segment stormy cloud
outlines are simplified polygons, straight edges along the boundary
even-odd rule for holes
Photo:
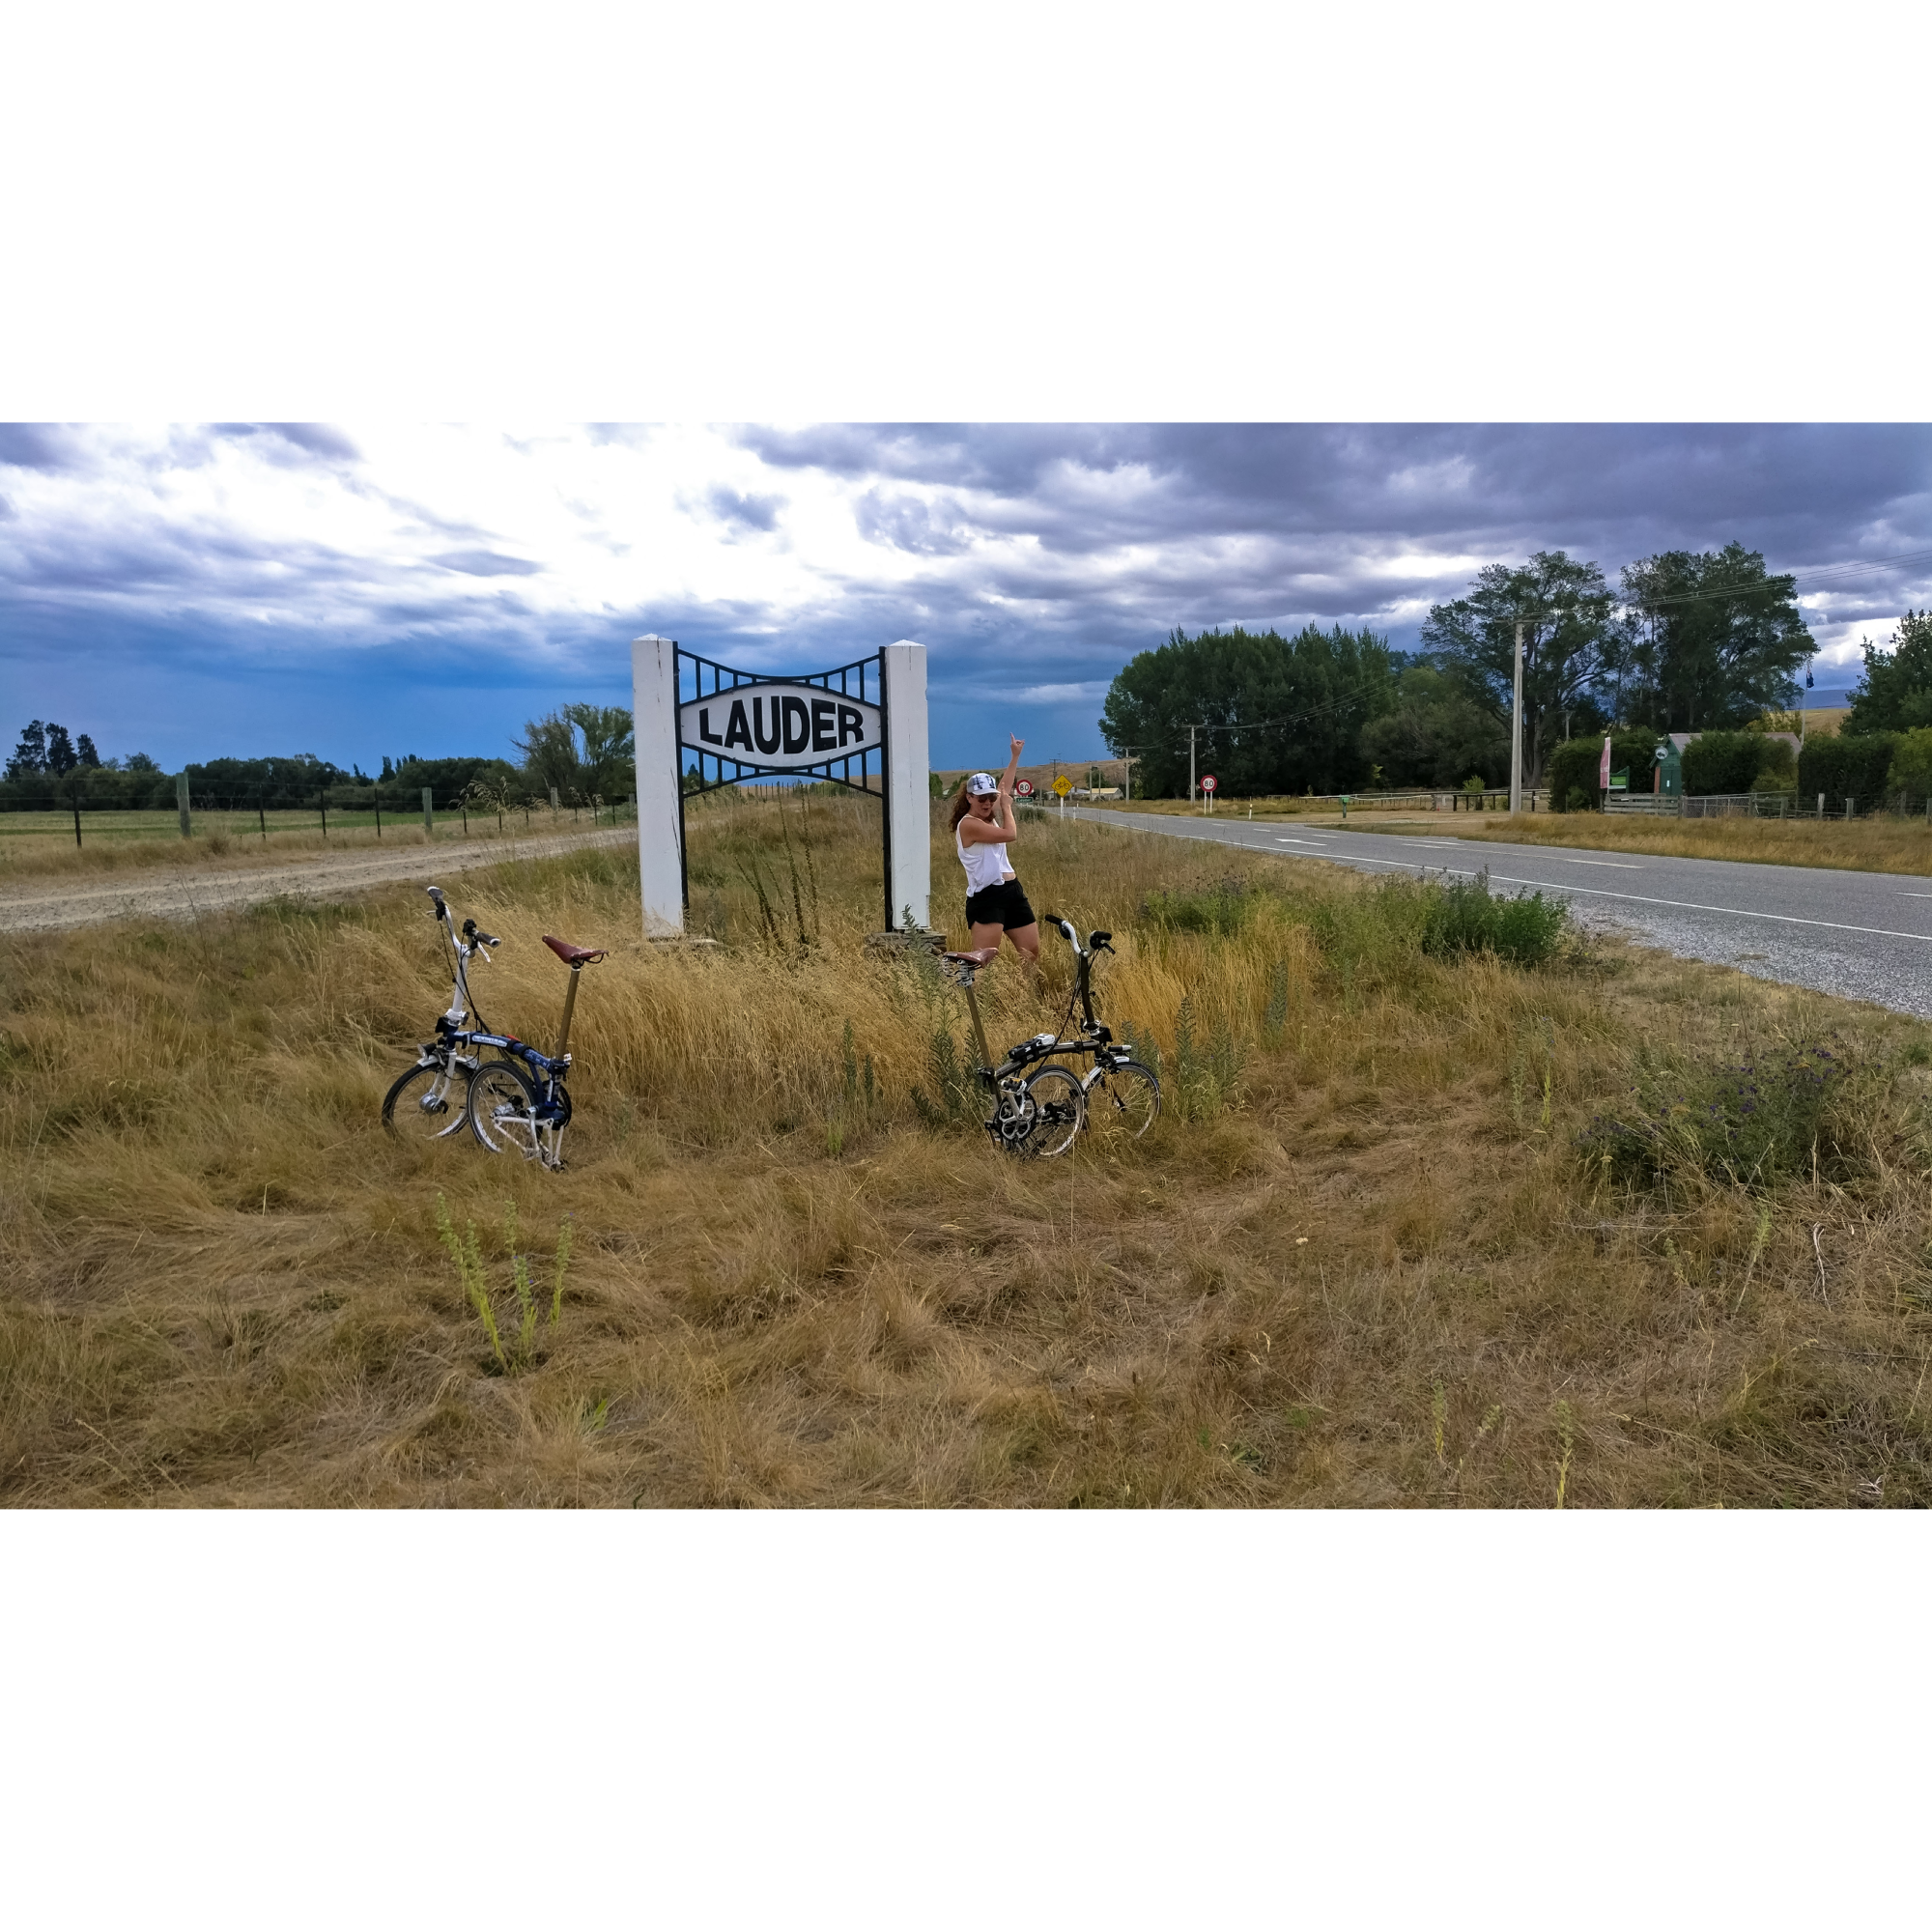
[[[480,428],[252,424],[171,427],[0,425],[0,676],[20,717],[89,713],[98,742],[171,757],[294,742],[348,761],[404,732],[419,752],[499,747],[536,703],[623,699],[629,637],[651,629],[753,669],[813,668],[909,636],[930,646],[936,757],[974,758],[1009,724],[1046,753],[1077,757],[1098,751],[1098,699],[1119,665],[1179,626],[1366,624],[1411,647],[1431,604],[1460,594],[1482,565],[1561,548],[1606,572],[1659,551],[1743,543],[1797,576],[1825,690],[1855,677],[1861,639],[1884,639],[1902,610],[1932,604],[1932,430],[1889,425],[836,425],[801,428],[616,426],[511,434]],[[446,701],[452,666],[470,697]]]

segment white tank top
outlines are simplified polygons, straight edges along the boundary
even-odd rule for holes
[[[955,846],[967,876],[969,896],[988,888],[999,885],[1011,869],[1007,859],[1008,846],[1004,843],[977,842],[968,848],[955,826]]]

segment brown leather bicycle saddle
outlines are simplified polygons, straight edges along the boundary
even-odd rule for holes
[[[999,948],[995,947],[974,951],[948,952],[940,955],[946,960],[968,964],[980,969],[988,965],[998,957]]]
[[[543,941],[562,961],[574,966],[602,960],[607,955],[603,950],[583,948],[545,933]]]

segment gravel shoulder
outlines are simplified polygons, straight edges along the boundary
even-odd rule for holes
[[[288,895],[325,901],[350,897],[373,886],[411,881],[437,883],[449,874],[527,859],[551,857],[586,847],[635,844],[635,827],[516,839],[410,845],[392,854],[321,854],[274,867],[227,869],[187,867],[109,881],[79,880],[58,885],[40,880],[0,888],[0,932],[41,932],[65,930],[121,919],[145,918],[191,919],[209,912],[247,907]]]
[[[1194,838],[1374,872],[1445,873],[1467,878],[1484,871],[1504,890],[1540,890],[1568,899],[1581,923],[1688,957],[1731,967],[1753,977],[1879,1005],[1932,1021],[1932,881],[1920,876],[1629,852],[1578,851],[1422,832],[1366,834],[1333,825],[1284,827],[1256,820],[1068,812],[1137,833]]]

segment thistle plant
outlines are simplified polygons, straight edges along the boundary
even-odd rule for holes
[[[1555,1493],[1555,1508],[1562,1509],[1565,1505],[1567,1479],[1574,1457],[1576,1432],[1573,1409],[1567,1400],[1559,1400],[1554,1406],[1554,1416],[1561,1453]]]
[[[519,1250],[520,1227],[515,1201],[506,1201],[503,1229],[510,1261],[511,1292],[519,1312],[515,1349],[507,1349],[492,1301],[474,1222],[468,1222],[462,1236],[456,1232],[444,1196],[439,1192],[436,1211],[439,1236],[458,1271],[467,1299],[476,1311],[499,1373],[514,1374],[532,1363],[541,1309],[532,1281],[529,1255]],[[549,1326],[558,1326],[573,1235],[573,1222],[567,1216],[554,1256]]]

